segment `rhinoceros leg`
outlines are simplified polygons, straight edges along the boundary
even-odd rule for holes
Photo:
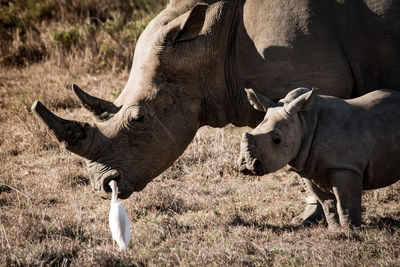
[[[358,175],[351,171],[339,170],[331,173],[330,177],[330,181],[333,188],[333,191],[337,200],[337,207],[339,215],[341,225],[345,227],[354,226],[360,226],[361,222],[361,206],[362,184],[362,177]]]
[[[327,192],[323,191],[318,187],[311,181],[309,179],[303,178],[303,181],[307,189],[308,189],[311,194],[315,195],[318,200],[318,202],[322,203],[322,207],[326,220],[328,224],[329,229],[336,229],[339,225],[339,217],[337,211],[337,205],[335,195]]]
[[[305,226],[309,226],[324,218],[324,213],[321,205],[314,194],[311,191],[307,185],[307,179],[305,178],[301,178],[302,181],[304,186],[306,198],[306,205],[305,209],[302,214],[300,214],[297,218],[297,220],[301,221],[301,225]]]

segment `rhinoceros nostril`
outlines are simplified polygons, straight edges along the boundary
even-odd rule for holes
[[[237,162],[239,169],[239,170],[246,165],[246,161],[244,157],[240,157]]]
[[[244,139],[251,140],[253,137],[253,135],[247,132],[243,134],[242,137]]]
[[[246,166],[242,166],[240,169],[240,172],[246,175],[253,175],[253,172],[251,170],[247,169],[247,168]]]
[[[256,174],[262,174],[263,171],[263,167],[261,161],[259,159],[255,159],[253,163],[253,172]]]

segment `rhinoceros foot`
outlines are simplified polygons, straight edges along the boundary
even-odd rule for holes
[[[305,227],[309,227],[317,223],[325,218],[321,204],[318,202],[314,203],[307,203],[305,209],[302,214],[301,214],[295,218],[296,221],[301,222],[301,225]]]

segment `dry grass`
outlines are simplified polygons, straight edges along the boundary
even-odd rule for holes
[[[84,160],[60,148],[30,112],[30,105],[38,98],[59,115],[80,120],[90,120],[89,114],[80,108],[70,89],[72,83],[76,83],[93,94],[110,100],[116,97],[127,80],[128,72],[125,68],[113,68],[113,60],[103,66],[99,60],[89,64],[92,52],[80,49],[75,43],[68,53],[64,64],[50,56],[38,64],[19,65],[19,69],[0,66],[0,266],[19,265],[103,266],[120,265],[140,266],[155,265],[236,265],[255,266],[264,265],[385,266],[400,266],[400,204],[399,183],[383,189],[365,193],[363,197],[363,218],[365,223],[360,230],[352,232],[329,232],[323,224],[304,229],[291,220],[303,211],[304,203],[299,192],[301,188],[297,176],[284,170],[262,177],[249,177],[241,175],[236,168],[240,133],[246,130],[229,126],[222,129],[202,128],[180,159],[164,173],[158,177],[141,192],[133,194],[125,203],[131,222],[131,240],[129,252],[122,254],[112,247],[111,235],[108,228],[108,216],[109,202],[95,197],[90,186]],[[86,16],[68,18],[69,12],[60,9],[65,16],[63,28],[67,28]],[[71,1],[76,9],[89,1]],[[50,50],[45,53],[62,56],[62,50]],[[46,27],[40,24],[40,33],[46,33]],[[60,8],[65,1],[52,2]],[[50,28],[56,24],[51,19],[47,20]],[[154,1],[134,1],[143,5]],[[24,44],[28,50],[33,41]],[[14,44],[24,41],[13,38]]]
[[[38,62],[51,60],[56,64],[68,68],[77,61],[86,68],[86,72],[96,72],[100,69],[123,69],[129,66],[132,59],[137,38],[151,19],[166,6],[167,0],[113,0],[12,0],[10,1],[0,1],[0,64],[11,66],[22,66]]]
[[[400,227],[399,184],[380,190],[365,193],[363,199],[365,225],[358,231],[329,233],[323,224],[307,229],[299,227],[292,220],[305,207],[301,197],[299,181],[295,174],[283,170],[274,174],[261,177],[249,177],[241,175],[235,166],[240,133],[246,130],[228,126],[223,129],[202,128],[182,157],[170,168],[146,187],[142,192],[134,194],[124,202],[130,216],[132,241],[128,253],[122,254],[113,248],[107,221],[109,202],[96,198],[90,187],[83,160],[60,148],[47,134],[43,126],[34,119],[29,108],[35,98],[41,99],[60,115],[85,120],[91,119],[78,105],[69,88],[74,81],[95,94],[111,100],[116,95],[112,91],[122,87],[127,78],[127,72],[109,74],[83,75],[77,67],[67,70],[45,63],[21,69],[1,69],[0,185],[1,222],[0,227],[0,262],[4,265],[130,265],[321,265],[334,266],[338,265],[395,266],[400,264]]]

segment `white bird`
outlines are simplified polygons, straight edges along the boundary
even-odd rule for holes
[[[116,241],[119,246],[120,250],[125,250],[128,248],[130,237],[130,224],[128,216],[124,207],[122,203],[117,201],[117,197],[118,189],[116,181],[112,180],[109,184],[112,190],[111,205],[109,215],[109,223],[113,239]]]

